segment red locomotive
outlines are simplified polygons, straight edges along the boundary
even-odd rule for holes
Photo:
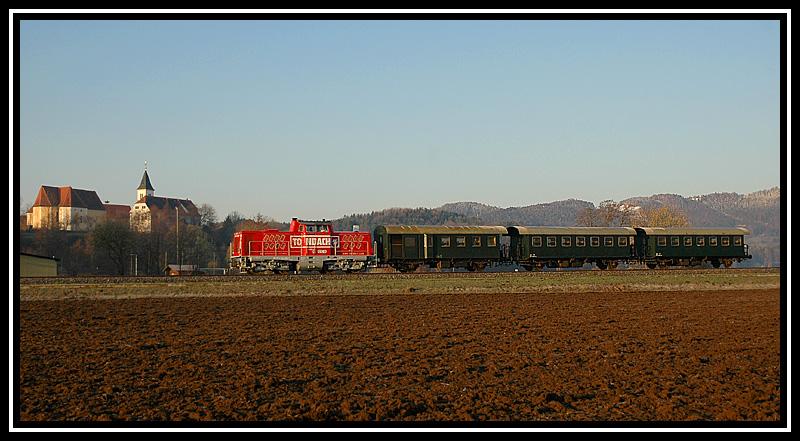
[[[323,273],[331,270],[352,271],[362,271],[375,264],[376,259],[370,233],[366,232],[334,232],[330,221],[306,221],[293,218],[288,233],[273,229],[235,232],[231,245],[230,268],[250,273],[268,271],[279,273],[307,270],[315,270]]]

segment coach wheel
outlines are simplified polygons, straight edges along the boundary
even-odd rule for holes
[[[616,269],[618,265],[618,262],[616,261],[609,261],[608,264],[608,268],[611,269]]]
[[[715,259],[711,261],[711,265],[715,268],[719,268],[721,266],[721,262],[720,261]]]
[[[730,268],[732,266],[733,262],[731,259],[725,259],[723,262],[725,266],[725,268]]]
[[[649,262],[647,263],[646,264],[647,268],[654,270],[656,267],[657,266],[655,262]]]
[[[600,260],[595,262],[598,268],[602,270],[604,270],[608,267],[605,261]]]
[[[533,271],[534,266],[532,265],[521,265],[525,270],[529,271]]]

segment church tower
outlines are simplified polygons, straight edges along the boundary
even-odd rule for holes
[[[137,201],[141,200],[144,196],[154,196],[154,189],[151,184],[147,171],[147,166],[145,161],[145,170],[140,184],[137,190]]]

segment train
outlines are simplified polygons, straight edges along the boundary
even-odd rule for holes
[[[602,270],[617,268],[621,264],[639,264],[650,268],[689,267],[706,265],[729,268],[735,263],[752,258],[743,237],[751,233],[745,227],[715,228],[614,227],[492,226],[465,226],[379,225],[372,233],[356,231],[335,232],[331,221],[310,221],[293,218],[287,232],[271,229],[236,232],[231,243],[230,266],[232,270],[249,273],[267,272],[286,273],[311,270],[323,273],[331,271],[355,272],[377,267],[389,267],[401,272],[412,272],[421,267],[437,269],[465,269],[469,271],[482,271],[489,267],[515,265],[531,272],[547,268],[580,268],[590,264]]]

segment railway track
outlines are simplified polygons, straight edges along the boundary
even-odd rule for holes
[[[534,274],[549,278],[567,277],[571,274],[593,273],[597,276],[623,274],[637,275],[678,274],[694,274],[698,275],[709,274],[740,273],[777,273],[780,268],[729,268],[711,269],[705,268],[645,269],[613,269],[611,270],[583,269],[529,271],[489,271],[483,272],[455,271],[429,271],[410,273],[391,272],[335,273],[320,274],[313,272],[306,272],[295,274],[243,274],[175,276],[154,275],[138,276],[129,275],[119,276],[100,276],[96,275],[45,277],[19,277],[20,284],[58,284],[73,283],[77,284],[142,283],[166,283],[219,282],[287,280],[349,280],[367,278],[371,280],[384,278],[388,280],[426,278],[491,278],[500,275],[515,277],[528,277]]]

